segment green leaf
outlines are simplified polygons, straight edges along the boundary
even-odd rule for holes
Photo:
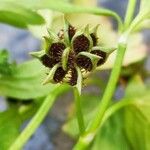
[[[146,20],[144,21],[135,28],[136,33],[137,32],[142,30],[143,29],[150,29],[150,19],[148,20]]]
[[[0,76],[4,75],[8,76],[6,75],[12,75],[14,70],[15,70],[15,66],[16,68],[15,64],[13,64],[9,63],[9,55],[7,51],[5,50],[0,50]]]
[[[147,16],[150,20],[150,1],[146,0],[141,0],[140,10],[139,14],[141,15],[145,15],[146,18]]]
[[[41,9],[43,10],[38,10],[38,13],[44,18],[45,22],[44,24],[40,25],[30,25],[28,26],[28,30],[35,36],[40,39],[44,37],[44,36],[48,36],[48,34],[47,29],[50,28],[52,21],[53,12],[51,10],[45,9]]]
[[[141,61],[147,56],[147,48],[145,44],[143,43],[143,39],[141,34],[139,33],[135,33],[137,34],[133,34],[129,37],[128,42],[128,44],[126,52],[123,63],[123,66],[127,66],[134,63]],[[98,70],[109,69],[113,67],[115,58],[116,58],[116,51],[114,51],[108,58],[105,64],[100,67],[97,68]]]
[[[149,94],[145,96],[141,97],[136,101],[130,106],[125,108],[124,117],[125,121],[124,122],[124,126],[125,132],[129,142],[131,143],[133,149],[136,150],[148,150],[150,149],[150,145],[149,141],[150,137],[150,92],[149,90]]]
[[[7,111],[0,113],[0,136],[1,134],[0,143],[0,148],[1,150],[5,150],[9,148],[9,147],[15,139],[19,134],[20,132],[20,128],[23,122],[31,117],[34,113],[36,109],[36,105],[31,105],[27,106],[19,106],[21,107],[14,106],[7,110]],[[21,108],[22,107],[26,107],[24,113],[22,113],[19,111]]]
[[[73,0],[72,3],[77,5],[86,6],[96,6],[97,4],[97,0]]]
[[[23,28],[27,28],[28,25],[30,25],[43,24],[44,23],[44,19],[37,13],[36,12],[31,10],[32,9],[28,9],[23,6],[20,5],[13,2],[1,1],[0,4],[0,22],[6,23],[17,27]]]
[[[134,31],[145,21],[150,20],[150,8],[149,10],[150,6],[150,1],[146,0],[141,0],[141,3],[139,12],[135,19],[133,20],[130,26],[127,30],[127,33],[130,33]]]
[[[92,150],[99,150],[101,148],[105,150],[131,150],[130,144],[129,144],[125,134],[124,133],[124,128],[122,112],[120,110],[119,112],[111,117],[105,124],[97,134],[96,138],[91,149]]]
[[[42,83],[46,76],[45,69],[45,67],[37,60],[33,60],[22,64],[17,67],[16,66],[15,73],[14,72],[13,76],[4,76],[0,77],[0,95],[5,96],[7,96],[22,99],[28,99],[33,98],[42,97],[46,95],[51,91],[54,90],[57,86],[53,84],[42,85]]]
[[[140,76],[138,75],[136,75],[129,83],[126,89],[126,95],[125,93],[126,99],[132,99],[135,101],[132,101],[131,105],[130,105],[124,109],[124,126],[125,132],[129,142],[131,143],[133,149],[138,150],[146,150],[150,149],[149,138],[150,140],[150,89],[144,85]]]
[[[101,133],[99,130],[98,132],[95,140],[91,148],[91,150],[98,150],[102,148],[102,149],[107,150],[130,150],[130,146],[124,134],[123,125],[124,127],[123,119],[123,115],[121,110],[120,112],[114,115],[107,121],[105,123],[101,129]],[[87,125],[95,114],[96,110],[96,107],[99,102],[99,96],[95,96],[91,95],[87,94],[89,95],[81,95],[82,109],[84,114],[85,124]],[[72,108],[73,112],[70,112],[71,116],[68,117],[70,118],[67,122],[63,127],[63,130],[73,138],[77,138],[79,133],[78,132],[78,128],[77,121],[75,117],[75,112]]]
[[[10,110],[6,112],[0,114],[0,132],[1,136],[0,141],[0,149],[2,149],[3,150],[8,148],[10,143],[14,140],[19,133],[19,130],[18,129],[21,122],[18,117],[15,109],[11,109],[13,110]]]
[[[146,90],[146,88],[140,76],[139,75],[135,75],[128,84],[126,88],[125,95],[125,97],[130,97],[128,98],[135,97],[133,98],[140,96],[144,94]]]
[[[96,107],[99,101],[99,97],[98,96],[94,96],[89,94],[87,95],[81,95],[81,105],[84,116],[85,121],[85,125],[89,124],[88,123],[94,115],[96,111],[95,112],[95,107]],[[69,120],[65,123],[63,127],[63,131],[64,131],[73,138],[79,137],[78,136],[79,132],[78,127],[76,116],[75,109],[71,109],[71,113],[70,111],[71,116],[69,116]]]
[[[146,150],[150,149],[149,138],[150,140],[150,90],[144,86],[139,76],[135,76],[131,81],[127,87],[126,96],[122,101],[118,102],[118,104],[115,108],[114,105],[111,105],[109,111],[114,106],[115,110],[116,111],[111,110],[112,113],[109,112],[109,117],[105,121],[100,129],[102,129],[97,132],[97,135],[95,141],[93,141],[93,146],[89,149],[94,150],[104,149],[107,150]],[[94,115],[96,111],[95,110],[100,98],[98,96],[88,95],[82,95],[81,98],[83,111],[86,125],[87,125]],[[77,138],[78,136],[78,130],[77,121],[75,117],[74,112],[71,111],[71,115],[68,117],[70,117],[67,123],[63,126],[63,130],[73,138]]]
[[[88,13],[98,15],[111,16],[115,18],[118,22],[120,27],[122,26],[122,22],[119,16],[114,12],[110,10],[102,8],[92,7],[82,7],[77,5],[73,5],[67,2],[62,2],[64,1],[58,0],[57,3],[53,0],[50,1],[46,0],[31,0],[33,1],[27,0],[19,0],[21,1],[11,0],[14,2],[18,4],[22,4],[20,5],[25,6],[31,9],[37,9],[35,10],[44,9],[48,9],[56,11],[59,11],[65,13]]]

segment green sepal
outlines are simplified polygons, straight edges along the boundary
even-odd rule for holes
[[[53,41],[57,41],[58,43],[59,39],[58,35],[51,30],[52,29],[47,29],[48,33],[50,37]]]
[[[110,54],[116,50],[118,48],[110,47],[112,48],[108,47],[106,47],[96,46],[92,48],[92,51],[97,50],[98,50],[108,53],[106,54]]]
[[[68,32],[69,26],[70,24],[64,16],[64,40],[67,45],[70,45],[69,37]]]
[[[84,29],[83,27],[83,32],[84,34],[89,35],[90,33],[90,27],[88,23],[85,27]]]
[[[67,66],[69,54],[70,52],[70,48],[66,48],[63,53],[62,56],[62,66],[63,70],[67,71],[65,70],[67,70]]]
[[[49,48],[52,43],[53,40],[49,37],[45,36],[43,36],[44,40],[44,45],[45,53],[48,53]]]
[[[36,58],[40,59],[45,53],[45,50],[41,50],[41,51],[34,52],[30,52],[29,54]]]
[[[93,44],[92,39],[90,35],[90,30],[89,32],[90,28],[89,30],[89,25],[86,25],[85,28],[82,29],[76,32],[71,41],[71,45],[73,45],[73,40],[74,42],[75,38],[81,35],[83,35],[88,38],[90,44],[89,45],[89,49],[86,51],[90,51],[93,46]]]
[[[56,71],[60,65],[61,64],[56,64],[50,71],[48,75],[45,80],[44,80],[42,84],[44,85],[51,82],[52,84],[54,82],[53,78],[54,76]]]
[[[77,79],[77,84],[73,87],[77,88],[77,89],[79,93],[79,95],[81,95],[82,83],[82,74],[80,68],[76,66],[77,74],[78,78]]]
[[[100,26],[100,24],[97,25],[89,32],[92,33],[97,37],[98,37],[98,33],[97,35],[98,31],[98,30]]]
[[[97,56],[99,55],[92,54],[88,52],[81,52],[77,55],[82,55],[87,57],[91,59],[92,65],[93,66],[92,69],[93,71],[97,66],[98,61],[103,57]]]

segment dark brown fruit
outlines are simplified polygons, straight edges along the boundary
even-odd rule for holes
[[[72,87],[73,86],[77,84],[77,80],[78,76],[77,71],[75,68],[72,68],[71,71],[71,75],[69,83]]]
[[[90,45],[90,41],[89,40],[86,36],[82,35],[81,35],[79,36],[78,36],[74,39],[73,44],[73,49],[77,55],[79,52],[85,51],[88,51]]]
[[[104,52],[99,50],[95,50],[90,52],[93,54],[95,54],[102,57],[98,62],[97,64],[98,66],[104,64],[106,60],[106,52]]]
[[[74,68],[76,61],[76,57],[75,53],[71,51],[69,54],[68,59],[68,64],[67,62],[68,68]]]
[[[81,54],[77,59],[77,63],[76,61],[77,65],[81,68],[84,68],[85,70],[90,71],[92,70],[92,64],[91,59],[85,56],[81,56]]]
[[[45,55],[42,56],[41,59],[42,64],[47,67],[51,68],[57,63],[58,63],[56,60],[49,57],[45,54]]]
[[[53,43],[50,47],[49,49],[49,53],[50,57],[56,59],[56,61],[60,61],[61,59],[62,54],[65,48],[66,48],[65,44],[58,42],[57,43]]]
[[[62,67],[59,67],[56,71],[54,75],[54,76],[53,80],[57,83],[61,82],[65,76],[67,72],[65,71],[64,71]]]

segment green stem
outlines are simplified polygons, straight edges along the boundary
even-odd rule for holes
[[[102,120],[106,110],[110,102],[112,97],[115,90],[116,85],[120,74],[122,64],[126,48],[126,41],[121,41],[124,43],[119,43],[118,46],[117,54],[114,66],[109,80],[108,84],[104,93],[104,95],[99,105],[98,104],[98,109],[96,115],[91,121],[91,122],[86,131],[84,135],[80,137],[78,142],[74,149],[75,150],[83,150],[87,148],[94,138],[97,131],[103,120]],[[127,39],[123,37],[121,40],[125,40]]]
[[[56,89],[48,95],[41,106],[38,111],[35,115],[31,121],[19,136],[14,143],[10,146],[9,150],[18,150],[22,148],[23,146],[28,140],[35,131],[39,126],[45,117],[49,110],[52,106],[58,93],[61,91],[61,87],[57,87],[57,89]]]
[[[133,18],[134,14],[134,12],[136,4],[136,0],[129,0],[128,5],[126,12],[125,20],[124,25],[124,29],[127,29],[129,26]]]
[[[126,98],[122,99],[118,102],[117,103],[112,105],[112,106],[108,108],[103,118],[102,125],[106,122],[104,121],[107,121],[109,117],[110,117],[115,113],[122,108],[126,106],[133,105],[135,105],[135,101],[136,102],[141,99],[141,97],[129,97],[131,98]],[[143,100],[147,99],[149,91],[148,91],[144,93],[144,97],[142,94],[142,101]]]
[[[148,14],[140,15],[141,14],[137,15],[137,16],[132,22],[132,23],[126,31],[127,34],[129,34],[135,30],[143,21],[147,18]]]
[[[32,1],[31,3],[31,0],[23,0],[16,2],[18,3],[29,8],[36,9],[50,9],[55,11],[59,11],[65,13],[87,13],[97,15],[111,16],[115,18],[116,19],[118,23],[118,27],[121,32],[123,24],[121,19],[119,15],[113,11],[109,10],[109,9],[93,7],[85,7],[71,4],[67,2],[57,1],[57,4],[55,1],[51,0],[47,1],[48,0],[40,0],[37,4],[37,1]]]
[[[110,116],[111,116],[116,112],[122,108],[129,105],[133,103],[133,99],[132,101],[130,100],[123,99],[121,100],[115,104],[111,106],[111,107],[106,110],[108,111],[106,111],[101,124],[102,126],[105,122],[106,121],[107,121]]]
[[[76,108],[76,112],[78,123],[79,128],[80,132],[80,136],[81,135],[84,133],[85,129],[84,121],[82,112],[81,107],[81,99],[77,88],[74,88],[74,95]]]

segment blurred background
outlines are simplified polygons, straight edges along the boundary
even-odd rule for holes
[[[68,112],[70,111],[72,103],[72,93],[68,93],[63,95],[62,95],[54,105],[54,106],[42,124],[35,133],[27,144],[25,145],[24,150],[70,150],[72,147],[75,141],[62,131],[62,126],[66,120]],[[28,52],[35,51],[41,49],[41,40],[33,34],[26,30],[20,29],[1,23],[0,26],[0,49],[7,49],[10,53],[10,61],[16,61],[17,63],[21,63],[26,61],[32,59]],[[150,30],[144,29],[142,32],[142,43],[144,46],[143,55],[141,51],[140,52],[141,59],[143,59],[145,52],[145,46],[148,56],[140,63],[130,63],[139,69],[143,68],[146,70],[150,71]],[[113,10],[119,14],[123,19],[127,5],[128,0],[97,0],[96,5],[99,7],[104,7]],[[83,94],[90,93],[97,95],[99,94],[99,88],[95,85],[91,85],[84,88],[83,90]],[[108,79],[110,71],[106,70],[101,72],[96,73],[96,76],[101,78],[105,83]],[[116,90],[115,97],[116,100],[121,98],[124,94],[124,88],[119,85]],[[105,22],[109,22],[114,33],[117,28],[116,21],[111,18],[104,19]],[[7,109],[7,103],[4,97],[0,97],[0,110],[1,112]],[[88,5],[90,0],[71,0],[77,4],[83,3]],[[135,16],[138,11],[140,0],[137,1]],[[146,83],[150,83],[150,78],[146,76],[145,81]],[[112,41],[109,37],[105,37],[107,38],[107,42]],[[29,122],[27,122],[22,126],[22,128]],[[131,53],[131,58],[134,57]],[[123,77],[126,78],[125,74]],[[135,68],[135,72],[137,71]],[[138,56],[138,50],[137,53]]]

